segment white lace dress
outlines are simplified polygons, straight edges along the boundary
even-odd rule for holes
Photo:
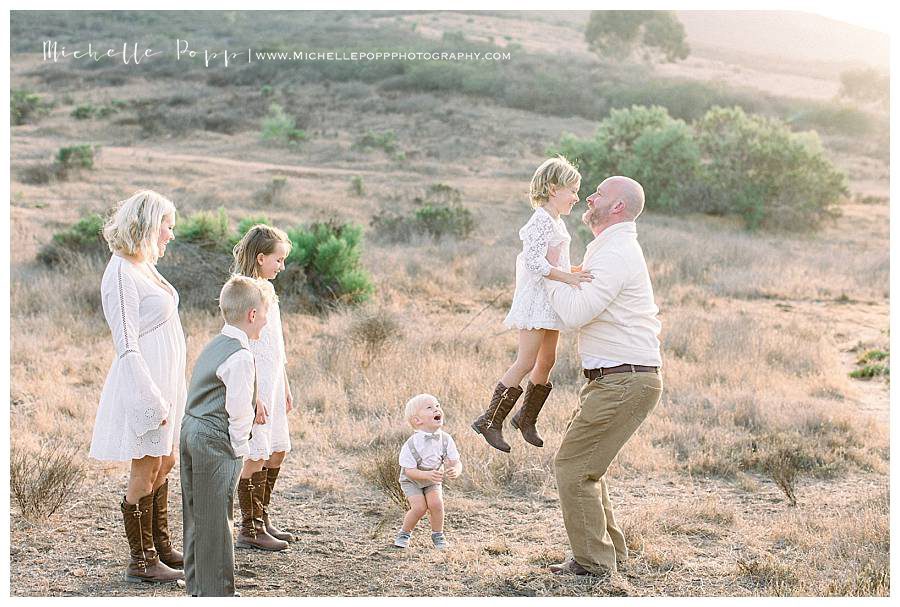
[[[570,256],[570,248],[571,238],[562,219],[553,217],[541,206],[534,213],[530,219],[518,232],[523,244],[523,249],[516,259],[516,286],[512,304],[504,323],[508,328],[525,329],[548,329],[561,330],[564,326],[551,305],[542,278],[549,274],[553,266],[567,272],[571,271]]]
[[[266,324],[262,330],[259,340],[250,340],[250,348],[254,355],[256,363],[258,397],[267,406],[268,416],[267,423],[262,425],[253,424],[252,436],[249,442],[249,460],[269,459],[272,453],[291,450],[286,406],[285,370],[286,358],[279,304],[274,301],[269,310]]]
[[[159,285],[135,265],[118,255],[112,255],[102,278],[101,293],[103,312],[112,333],[115,355],[101,394],[91,440],[90,457],[105,461],[128,461],[146,456],[159,456],[177,453],[179,435],[186,399],[186,343],[178,312],[179,298],[176,290],[149,264],[142,264],[168,288]]]

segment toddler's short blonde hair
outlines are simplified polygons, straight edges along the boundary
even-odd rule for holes
[[[268,280],[256,279],[241,275],[233,275],[222,287],[219,298],[219,306],[225,320],[229,324],[234,325],[241,322],[249,310],[253,308],[258,308],[263,305],[268,306],[277,299],[273,286]]]
[[[533,176],[530,187],[530,200],[533,208],[538,208],[546,205],[549,199],[551,186],[556,188],[569,186],[581,182],[581,174],[564,156],[559,155],[555,158],[551,158],[545,161],[538,167]]]
[[[408,400],[405,406],[404,412],[405,418],[410,424],[412,427],[412,418],[417,414],[419,407],[428,402],[433,401],[439,403],[438,399],[434,395],[423,393],[415,396]]]
[[[159,255],[158,241],[163,218],[168,216],[174,223],[176,212],[174,204],[167,198],[152,190],[141,190],[119,204],[115,212],[104,225],[103,234],[111,252],[130,256],[143,255],[147,261],[154,264],[158,261]]]

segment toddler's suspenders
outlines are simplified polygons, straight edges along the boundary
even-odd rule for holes
[[[421,469],[422,463],[422,459],[417,449],[414,444],[414,439],[413,441],[414,435],[407,440],[407,446],[411,454],[414,458],[417,464],[417,468]]]
[[[408,439],[406,443],[409,450],[416,462],[417,468],[422,469],[422,458],[413,441],[414,435]],[[443,464],[446,460],[449,441],[448,440],[448,434],[441,432],[441,464]]]

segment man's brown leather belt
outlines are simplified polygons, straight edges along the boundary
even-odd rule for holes
[[[623,364],[618,366],[593,369],[583,369],[584,376],[590,381],[610,374],[632,372],[646,372],[659,373],[659,367],[627,364]]]

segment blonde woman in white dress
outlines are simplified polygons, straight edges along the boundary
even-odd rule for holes
[[[259,339],[249,341],[256,363],[258,390],[257,414],[249,443],[250,454],[245,458],[238,485],[238,494],[242,515],[241,530],[235,543],[237,547],[276,551],[286,550],[294,537],[291,533],[279,529],[272,519],[269,506],[282,463],[291,447],[287,415],[293,407],[293,398],[287,376],[285,346],[278,300],[269,305],[267,324],[263,328]],[[285,261],[291,250],[291,242],[285,231],[263,224],[257,224],[248,230],[234,248],[234,273],[258,279],[273,280],[285,267]]]
[[[131,556],[125,575],[127,582],[168,582],[183,578],[183,555],[173,548],[168,532],[167,513],[167,476],[174,465],[181,422],[186,399],[186,343],[178,312],[179,296],[170,283],[156,270],[155,265],[174,236],[175,207],[171,201],[153,191],[139,191],[121,204],[102,232],[112,253],[101,282],[101,296],[104,315],[112,333],[115,350],[114,358],[103,388],[94,426],[89,457],[104,461],[127,461],[132,465],[125,495],[120,505]]]
[[[571,240],[561,215],[569,215],[578,198],[581,177],[577,169],[561,155],[543,162],[533,175],[530,190],[531,203],[535,210],[532,216],[519,233],[524,248],[516,259],[516,288],[511,308],[504,322],[507,327],[518,329],[518,351],[516,359],[496,385],[488,409],[471,426],[494,448],[508,453],[511,449],[502,434],[502,423],[524,391],[519,385],[525,377],[530,376],[523,404],[511,420],[512,425],[521,431],[524,439],[537,447],[543,447],[543,440],[536,430],[536,420],[552,388],[549,377],[555,363],[558,338],[563,324],[551,306],[543,281],[544,277],[578,287],[582,282],[591,281],[591,275],[570,264],[569,250]]]

